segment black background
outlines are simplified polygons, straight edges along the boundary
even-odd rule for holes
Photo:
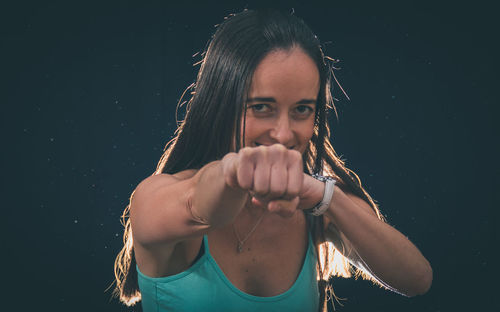
[[[192,55],[203,50],[216,25],[228,14],[269,5],[271,3],[244,1],[170,4],[165,1],[48,1],[20,1],[1,8],[1,75],[3,203],[4,308],[16,311],[140,311],[138,307],[127,309],[110,298],[114,259],[121,247],[122,228],[119,218],[135,186],[154,171],[163,149],[175,130],[175,106],[185,88],[194,81],[200,57]],[[406,298],[381,289],[365,281],[339,278],[334,281],[336,295],[347,299],[338,311],[475,311],[498,309],[495,261],[492,256],[499,244],[493,210],[498,207],[498,127],[494,124],[498,115],[498,71],[495,47],[498,37],[493,5],[485,2],[428,1],[374,2],[332,1],[303,3],[292,1],[272,5],[290,10],[306,21],[324,44],[326,54],[340,60],[336,75],[351,101],[334,85],[340,120],[332,119],[332,141],[337,152],[360,177],[363,185],[377,202],[390,224],[409,237],[428,259],[435,271],[432,289],[422,297]]]

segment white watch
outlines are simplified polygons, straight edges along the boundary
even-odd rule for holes
[[[314,216],[319,216],[323,214],[329,207],[333,194],[335,184],[336,180],[330,177],[314,174],[310,176],[322,182],[325,182],[325,187],[324,191],[323,198],[317,205],[310,209],[307,209],[306,212]]]

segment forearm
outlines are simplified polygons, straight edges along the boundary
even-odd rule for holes
[[[190,206],[193,215],[198,218],[201,222],[209,224],[213,226],[221,226],[233,220],[245,204],[248,198],[248,192],[244,190],[230,187],[225,182],[220,161],[213,161],[199,170],[194,177],[195,181],[191,197]]]
[[[334,191],[332,200],[329,209],[325,214],[344,235],[348,240],[350,244],[357,254],[374,275],[402,293],[410,296],[425,293],[430,286],[432,279],[432,270],[429,263],[415,246],[401,233],[389,225],[379,220],[373,211],[369,212],[362,208],[347,196],[338,186]]]

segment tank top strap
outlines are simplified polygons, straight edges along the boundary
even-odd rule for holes
[[[203,235],[203,240],[202,244],[203,242],[204,253],[206,254],[210,254],[209,248],[207,235],[205,235],[207,234]]]

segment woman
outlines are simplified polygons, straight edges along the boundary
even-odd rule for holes
[[[331,69],[316,37],[298,17],[274,11],[252,11],[246,10],[227,19],[217,28],[204,57],[184,119],[161,159],[156,172],[138,185],[123,215],[125,245],[115,261],[116,293],[124,304],[131,305],[142,299],[144,311],[326,311],[331,276],[350,277],[352,272],[402,295],[411,296],[425,293],[431,285],[432,270],[428,262],[408,239],[385,222],[377,206],[362,186],[356,174],[345,167],[330,144],[326,110],[334,108],[330,90]]]

